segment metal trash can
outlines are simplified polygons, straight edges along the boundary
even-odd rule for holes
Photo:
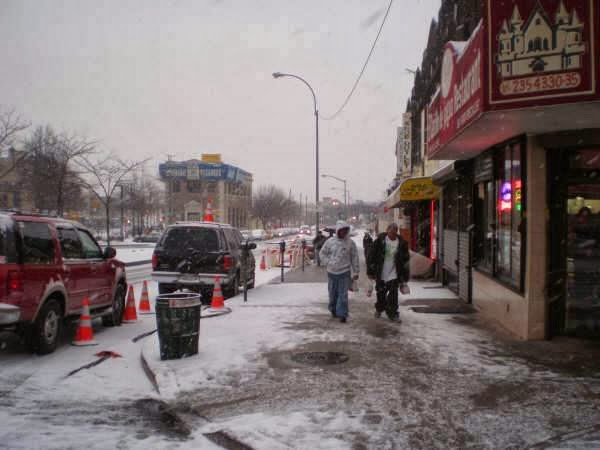
[[[161,360],[176,359],[184,358],[198,353],[198,347],[201,313],[201,294],[178,292],[176,293],[157,295],[155,307],[160,350]]]

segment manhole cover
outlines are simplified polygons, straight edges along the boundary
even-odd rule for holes
[[[304,364],[320,366],[341,364],[347,362],[350,357],[346,354],[338,352],[304,352],[302,353],[297,353],[291,356],[291,359],[295,362]]]

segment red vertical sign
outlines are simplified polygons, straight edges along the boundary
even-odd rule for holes
[[[480,23],[468,42],[448,42],[444,49],[442,68],[441,85],[439,91],[432,100],[427,110],[427,156],[431,157],[482,114],[484,94],[483,73],[485,62],[483,43],[483,28]]]

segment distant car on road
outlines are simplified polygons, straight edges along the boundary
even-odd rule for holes
[[[157,232],[153,232],[148,234],[135,237],[133,242],[142,243],[156,243],[160,240],[161,234],[162,233]]]
[[[80,315],[84,298],[89,298],[92,316],[101,316],[105,326],[121,325],[127,288],[124,264],[115,259],[116,251],[110,247],[102,250],[88,229],[81,224],[63,219],[14,213],[0,213],[0,329],[12,330],[24,336],[29,349],[40,354],[50,353],[55,350],[66,318],[75,318]]]
[[[299,230],[299,234],[306,235],[310,235],[312,234],[311,229],[308,225],[302,225]]]
[[[230,225],[210,222],[183,222],[168,227],[156,247],[152,259],[153,272],[151,277],[158,282],[159,294],[170,293],[182,288],[202,293],[204,303],[210,301],[216,276],[220,276],[220,280],[224,288],[224,294],[229,297],[237,295],[246,274],[247,288],[253,288],[255,284],[255,260],[250,251],[246,258],[242,248],[244,242],[241,233]],[[248,250],[256,249],[256,244],[251,243]]]

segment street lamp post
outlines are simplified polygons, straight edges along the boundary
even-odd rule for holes
[[[299,76],[292,74],[278,72],[274,72],[272,77],[277,78],[288,77],[297,79],[306,85],[312,94],[315,120],[315,165],[316,209],[316,213],[315,217],[316,225],[316,232],[318,233],[319,229],[320,209],[319,194],[319,118],[316,95],[312,87],[306,80]]]
[[[322,174],[323,179],[324,178],[331,178],[343,183],[344,187],[344,201],[346,213],[347,216],[348,214],[348,197],[347,184],[347,180],[332,175],[326,174]]]

